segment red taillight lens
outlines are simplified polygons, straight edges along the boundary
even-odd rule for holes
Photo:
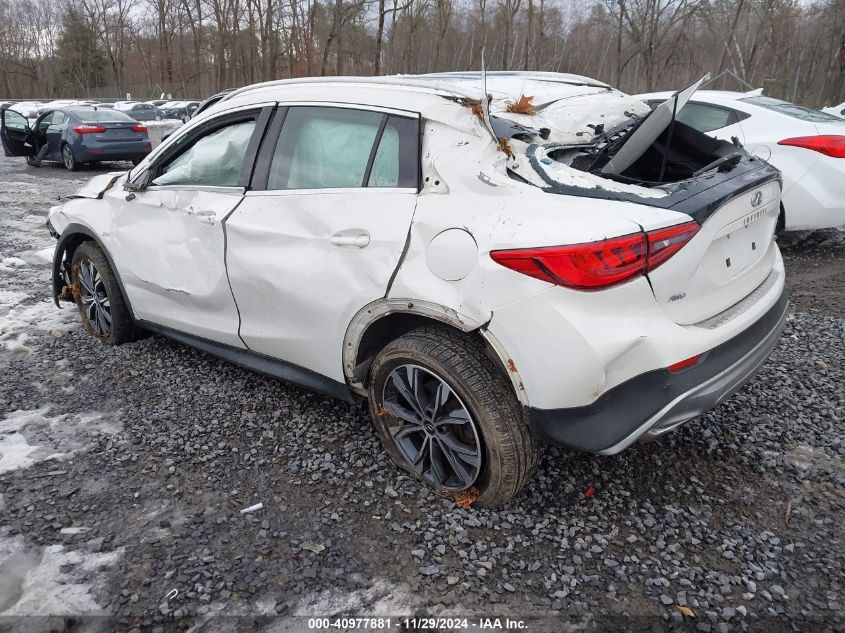
[[[694,221],[662,229],[655,230],[646,233],[648,240],[648,271],[653,270],[671,257],[683,247],[700,229],[700,225]]]
[[[792,146],[813,150],[835,158],[845,158],[845,136],[835,135],[820,135],[818,136],[795,137],[782,140],[778,142],[779,145]]]
[[[638,233],[590,243],[560,246],[494,251],[490,255],[494,261],[514,271],[548,282],[577,289],[597,289],[604,288],[623,282],[652,270],[667,260],[679,250],[697,233],[699,226],[695,221],[645,233]]]
[[[681,370],[696,364],[701,357],[701,353],[694,356],[684,360],[678,362],[671,365],[667,368],[669,372],[677,372]]]
[[[73,128],[73,131],[81,135],[92,133],[101,133],[105,132],[106,128],[102,126],[82,124]]]
[[[148,128],[144,125],[136,124],[137,125],[133,125],[131,129],[135,132],[147,132]]]
[[[644,272],[646,259],[646,241],[643,232],[613,239],[583,244],[552,247],[495,251],[491,252],[492,259],[505,267],[541,280],[574,288],[591,289],[604,287],[619,283]]]

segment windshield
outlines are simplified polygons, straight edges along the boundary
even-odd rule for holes
[[[812,122],[833,122],[842,121],[838,117],[819,111],[808,108],[785,101],[763,96],[755,96],[738,99],[740,101],[750,103],[800,120]]]
[[[73,108],[69,111],[85,122],[110,122],[133,121],[135,120],[126,115],[113,109],[105,109],[103,110],[91,108]]]

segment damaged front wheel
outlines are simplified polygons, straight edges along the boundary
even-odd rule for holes
[[[118,284],[106,257],[98,246],[92,242],[84,242],[74,251],[71,268],[71,279],[74,299],[80,312],[85,329],[91,335],[107,344],[117,345],[136,339],[136,331]]]

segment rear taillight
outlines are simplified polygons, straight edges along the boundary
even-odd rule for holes
[[[700,227],[695,221],[663,229],[628,235],[590,243],[560,246],[492,251],[491,258],[501,265],[520,273],[551,283],[577,289],[599,289],[618,284],[651,271],[666,261],[686,244],[696,234]]]
[[[799,147],[816,151],[835,158],[845,158],[845,136],[837,135],[820,135],[816,136],[795,137],[782,140],[777,143],[781,145]]]
[[[671,257],[687,243],[700,229],[700,225],[695,221],[682,224],[663,229],[659,229],[646,233],[648,241],[648,271],[653,270]]]
[[[135,132],[147,132],[148,128],[144,125],[136,124],[137,125],[133,125],[131,129]]]
[[[72,128],[75,133],[82,135],[92,133],[101,133],[105,132],[106,128],[102,126],[90,125],[84,124]]]

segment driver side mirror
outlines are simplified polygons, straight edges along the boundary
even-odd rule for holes
[[[125,191],[136,192],[146,189],[149,184],[151,173],[149,170],[143,172],[140,176],[133,180],[125,180],[123,187]]]

